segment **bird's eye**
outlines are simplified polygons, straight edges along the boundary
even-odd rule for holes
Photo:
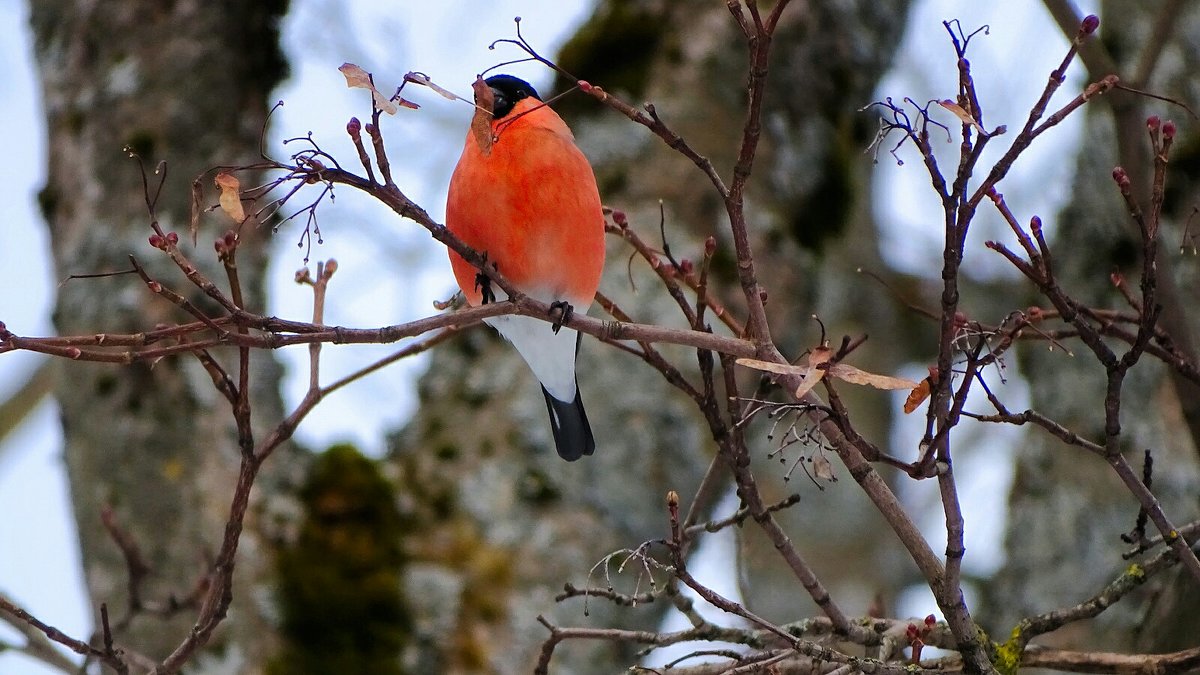
[[[494,98],[493,107],[493,111],[496,117],[501,117],[509,111],[512,107],[512,105],[505,94],[498,89],[492,88]]]

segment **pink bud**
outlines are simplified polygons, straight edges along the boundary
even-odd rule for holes
[[[1123,190],[1128,189],[1131,183],[1127,173],[1122,167],[1118,166],[1113,169],[1112,175],[1114,179]]]
[[[712,256],[715,252],[717,245],[715,237],[709,236],[705,242],[705,255]]]
[[[1151,115],[1146,121],[1147,127],[1152,131],[1158,130],[1161,124],[1161,120],[1159,116],[1155,115]]]
[[[169,244],[173,246],[178,244],[179,238],[177,233],[172,231],[166,235],[166,240]]]
[[[1080,30],[1083,34],[1088,35],[1094,33],[1100,24],[1100,19],[1095,15],[1088,15],[1081,21]]]
[[[165,245],[165,241],[161,235],[157,234],[152,234],[148,239],[149,244],[153,247],[159,249],[163,249]]]
[[[346,126],[347,133],[353,136],[357,136],[360,134],[362,126],[360,120],[356,117],[351,117]]]
[[[578,80],[577,85],[581,91],[585,93],[590,93],[594,87],[590,83],[585,80]]]
[[[623,211],[617,209],[613,209],[612,214],[613,222],[619,226],[624,227],[628,225],[628,221],[627,216]]]
[[[1173,139],[1177,131],[1175,123],[1171,120],[1167,120],[1163,125],[1162,129],[1164,137],[1168,139]]]

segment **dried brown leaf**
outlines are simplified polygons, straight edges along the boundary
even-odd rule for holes
[[[905,414],[909,414],[916,410],[930,395],[931,391],[931,382],[928,377],[919,383],[916,387],[912,389],[905,402],[903,408]]]
[[[374,89],[370,74],[360,67],[355,64],[346,62],[339,67],[339,71],[345,76],[348,88],[357,88]]]
[[[890,390],[903,389],[911,389],[918,386],[918,383],[907,379],[886,376],[868,372],[846,364],[834,364],[829,369],[829,374],[835,377],[854,384],[871,386],[878,389]]]
[[[831,482],[837,482],[837,478],[833,471],[833,467],[827,457],[822,453],[817,453],[811,460],[812,472],[815,477],[819,479]]]
[[[221,172],[216,175],[214,182],[220,191],[219,202],[222,210],[230,216],[237,223],[242,223],[246,217],[240,196],[240,182],[235,176],[227,172]]]
[[[189,229],[193,247],[197,244],[198,227],[200,216],[202,210],[203,192],[201,177],[197,177],[193,182],[191,188],[191,209]]]
[[[749,358],[738,358],[735,362],[739,365],[766,372],[785,375],[805,375],[809,370],[809,366],[798,366],[765,361]]]
[[[871,373],[843,363],[828,365],[833,353],[830,348],[823,346],[812,349],[806,359],[806,363],[799,365],[788,365],[748,358],[738,358],[736,364],[762,371],[782,375],[799,375],[804,378],[794,395],[798,398],[802,397],[828,374],[853,384],[865,385],[884,390],[911,389],[918,386],[918,383],[910,380]]]
[[[449,100],[466,100],[433,82],[428,76],[423,73],[415,72],[409,72],[404,76],[405,81],[428,87],[436,93]]]
[[[399,98],[399,104],[381,93],[374,85],[370,74],[360,67],[351,63],[344,63],[339,69],[346,79],[347,86],[351,88],[362,88],[367,89],[371,92],[374,104],[377,109],[392,115],[398,112],[400,105],[414,109],[420,107],[413,103]]]
[[[952,113],[961,121],[974,127],[981,134],[986,136],[988,134],[981,125],[975,120],[971,114],[955,102],[948,100],[937,101],[939,105]]]

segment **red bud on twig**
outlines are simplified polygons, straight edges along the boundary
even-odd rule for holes
[[[1113,178],[1121,189],[1125,190],[1129,189],[1131,182],[1126,170],[1122,167],[1118,166],[1113,169],[1112,174]]]

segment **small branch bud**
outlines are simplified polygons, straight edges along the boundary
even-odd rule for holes
[[[714,255],[717,245],[716,238],[710,235],[706,240],[704,250],[706,256],[710,256]]]
[[[1122,167],[1118,166],[1113,169],[1112,174],[1113,178],[1121,189],[1125,191],[1130,188],[1131,182],[1126,170]]]
[[[179,238],[176,232],[172,231],[166,235],[166,241],[168,244],[173,246],[178,244]]]
[[[1080,25],[1080,32],[1084,35],[1091,35],[1096,31],[1100,24],[1100,19],[1095,15],[1087,15],[1082,21]]]
[[[577,85],[583,93],[589,93],[592,91],[593,87],[588,81],[584,80],[577,81]]]
[[[628,226],[628,222],[627,215],[621,210],[615,208],[612,212],[612,218],[614,223],[620,227],[624,228]]]
[[[349,135],[353,137],[357,137],[361,134],[362,125],[360,121],[357,117],[351,117],[346,126],[346,129]]]
[[[1159,116],[1155,115],[1151,115],[1151,116],[1147,118],[1146,122],[1148,129],[1152,132],[1156,131],[1160,128],[1161,120]]]
[[[151,246],[157,249],[163,250],[165,247],[165,239],[161,235],[157,234],[153,234],[149,236],[148,241]]]
[[[1167,139],[1173,139],[1176,134],[1177,129],[1175,123],[1171,120],[1167,120],[1162,127],[1163,136]]]

